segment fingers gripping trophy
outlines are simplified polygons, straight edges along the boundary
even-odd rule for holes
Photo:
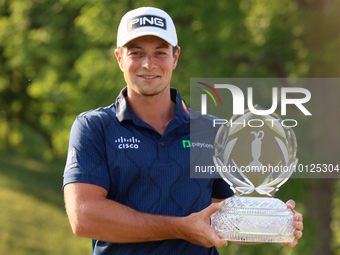
[[[233,116],[228,123],[221,126],[215,138],[215,155],[213,159],[221,177],[228,183],[236,195],[227,199],[224,207],[213,215],[211,224],[214,229],[222,233],[226,240],[245,242],[290,242],[294,240],[293,213],[281,200],[274,198],[274,195],[281,185],[286,182],[294,171],[298,160],[296,156],[297,148],[296,138],[292,129],[283,125],[280,117],[275,114],[258,116],[249,111],[242,115]]]

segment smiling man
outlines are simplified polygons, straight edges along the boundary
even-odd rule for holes
[[[116,57],[120,67],[123,72],[125,80],[127,84],[127,95],[126,99],[133,112],[142,120],[151,125],[159,134],[163,134],[170,120],[174,118],[175,108],[175,103],[171,100],[170,93],[170,83],[172,72],[176,66],[180,50],[177,46],[174,53],[173,46],[158,37],[145,35],[132,40],[125,45],[116,50]],[[154,111],[157,106],[158,111]]]
[[[93,255],[115,254],[218,254],[215,247],[227,246],[227,241],[220,237],[210,226],[210,216],[224,205],[224,202],[212,203],[212,198],[221,200],[233,195],[228,185],[222,179],[190,179],[190,151],[182,142],[190,140],[190,115],[180,94],[176,89],[170,88],[170,82],[180,54],[175,27],[169,15],[160,9],[145,7],[129,11],[122,19],[118,28],[116,57],[125,79],[126,85],[112,105],[83,113],[77,117],[72,127],[69,146],[69,152],[64,174],[64,194],[67,213],[73,231],[76,235],[92,239]],[[295,246],[302,233],[302,214],[295,213],[296,240],[287,246]]]

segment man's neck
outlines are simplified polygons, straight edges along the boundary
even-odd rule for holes
[[[142,120],[147,123],[155,129],[159,134],[163,134],[168,124],[175,116],[175,103],[171,99],[170,94],[170,90],[171,89],[167,88],[160,93],[154,96],[143,96],[133,92],[128,90],[127,101],[135,114]]]

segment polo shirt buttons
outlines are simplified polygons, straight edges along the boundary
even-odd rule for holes
[[[165,144],[164,141],[160,141],[162,142],[160,143],[163,148]]]

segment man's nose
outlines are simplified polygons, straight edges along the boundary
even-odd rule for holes
[[[152,56],[148,55],[150,56],[145,56],[145,57],[142,63],[142,67],[146,69],[151,70],[155,68],[156,66],[153,60]]]

